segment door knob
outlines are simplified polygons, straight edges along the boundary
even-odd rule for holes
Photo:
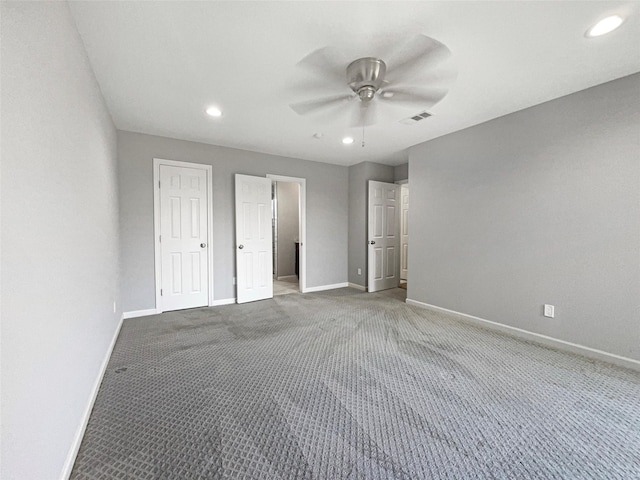
[[[239,249],[243,249],[244,247],[244,245],[239,245],[238,247]]]
[[[375,241],[370,241],[369,243],[372,245],[376,244],[375,243]]]
[[[200,246],[202,248],[206,248],[207,244],[206,246],[206,243],[201,243]]]

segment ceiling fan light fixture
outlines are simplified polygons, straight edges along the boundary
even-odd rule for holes
[[[381,88],[386,72],[386,63],[380,59],[372,57],[365,57],[356,60],[347,66],[346,74],[348,83],[351,89],[359,96],[361,100],[370,100],[377,91]]]
[[[375,94],[377,90],[375,87],[371,86],[365,86],[360,88],[357,92],[357,93],[359,97],[362,102],[367,102],[373,99]]]
[[[346,145],[352,144],[354,143],[354,139],[351,137],[345,137],[342,139],[342,143]]]
[[[596,37],[604,35],[618,28],[622,24],[624,20],[621,16],[617,15],[612,15],[600,20],[592,27],[586,32],[586,37]]]
[[[206,109],[206,113],[210,116],[214,117],[218,117],[222,116],[222,112],[219,108],[214,106],[211,106]]]

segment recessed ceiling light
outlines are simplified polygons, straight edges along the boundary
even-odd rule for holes
[[[222,116],[222,111],[218,108],[213,106],[206,108],[206,113],[211,116],[215,117],[219,117]]]
[[[623,18],[618,15],[612,15],[601,20],[586,32],[586,37],[595,37],[603,35],[608,33],[614,30],[620,26],[623,22]]]
[[[342,143],[345,144],[352,144],[354,141],[355,140],[351,137],[346,137],[342,139]]]

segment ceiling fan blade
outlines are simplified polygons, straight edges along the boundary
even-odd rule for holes
[[[297,63],[297,66],[302,68],[312,73],[319,75],[325,82],[328,81],[344,86],[346,83],[346,63],[344,59],[337,48],[333,47],[324,47],[310,53]]]
[[[351,124],[352,127],[364,127],[373,125],[377,123],[377,102],[375,100],[367,102],[358,102],[358,108],[354,112]]]
[[[345,82],[338,88],[332,83],[327,84],[322,78],[318,77],[287,86],[287,94],[291,95],[294,98],[311,98],[342,94],[348,94],[352,92]]]
[[[381,87],[382,91],[399,88],[422,88],[421,85],[429,86],[429,87],[433,86],[441,88],[446,88],[453,84],[457,78],[458,74],[457,70],[454,68],[437,68],[431,70],[418,72],[412,79],[395,81],[385,80],[383,86]]]
[[[324,98],[290,104],[290,108],[300,115],[304,115],[313,112],[319,111],[323,109],[339,105],[352,100],[356,95],[352,93],[350,94],[346,94],[336,95]]]
[[[400,50],[395,59],[393,55],[387,63],[387,78],[393,81],[404,81],[413,77],[422,70],[432,69],[451,56],[451,51],[442,43],[430,37],[423,35],[417,35]]]
[[[396,104],[410,104],[419,108],[430,108],[436,104],[444,98],[448,92],[448,89],[442,88],[390,88],[385,90],[375,99],[385,102]]]

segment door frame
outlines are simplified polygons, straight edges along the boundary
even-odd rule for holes
[[[272,174],[268,174],[265,176],[273,181],[279,181],[299,184],[299,212],[300,217],[299,222],[299,237],[300,241],[299,256],[299,288],[301,293],[307,293],[306,250],[306,178],[292,177]]]
[[[155,303],[156,313],[163,313],[161,290],[162,278],[161,273],[162,257],[161,259],[160,228],[160,165],[191,168],[203,170],[206,172],[207,184],[207,249],[208,259],[207,263],[208,273],[208,306],[213,306],[214,298],[214,293],[213,284],[214,280],[213,269],[213,249],[212,245],[213,231],[213,209],[212,166],[204,164],[163,159],[157,158],[153,158],[153,188],[154,242],[155,298]]]
[[[405,188],[410,189],[408,181],[403,181],[402,183],[398,182],[394,182],[400,185],[400,214],[401,212],[400,221],[399,231],[400,245],[400,271],[399,280],[402,284],[402,276],[403,242],[403,226],[408,226],[409,221],[408,214],[406,220],[403,214],[403,210],[404,206],[403,201],[403,189]],[[408,260],[407,263],[407,276],[408,277]],[[408,256],[408,246],[407,244],[407,258]],[[403,279],[407,282],[408,278]],[[409,190],[407,193],[410,195]],[[410,207],[407,208],[410,210]]]

